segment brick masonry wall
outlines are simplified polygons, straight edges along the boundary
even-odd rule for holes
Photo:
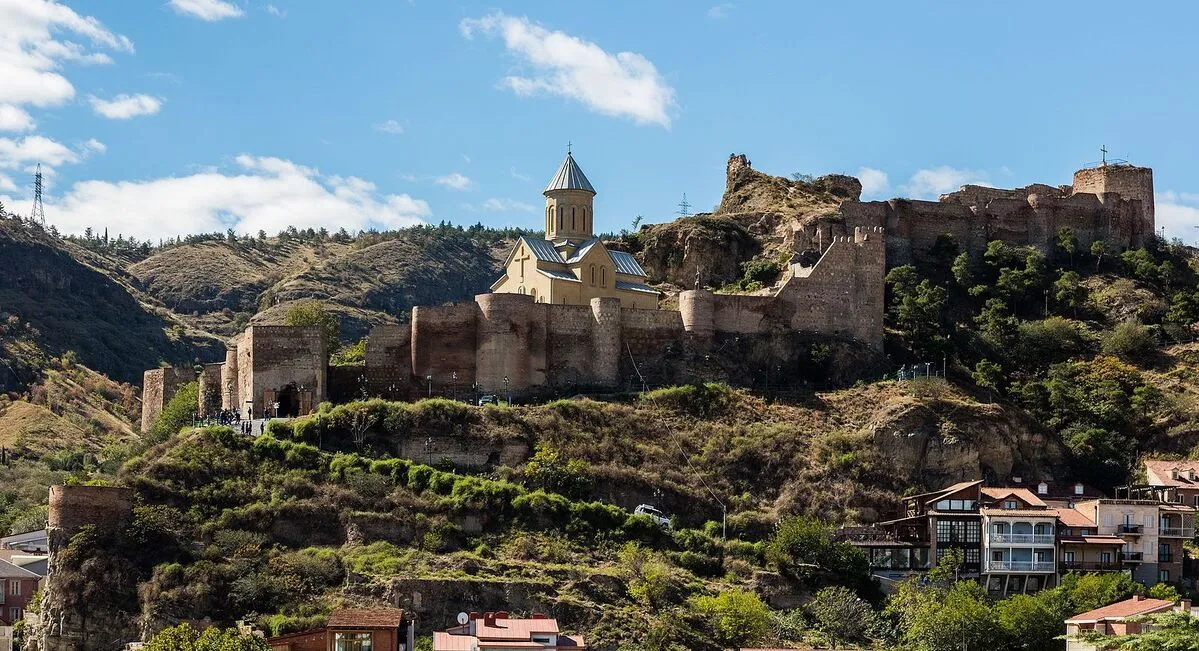
[[[177,367],[173,368],[162,368],[147,370],[144,374],[143,385],[141,427],[143,431],[148,431],[164,407],[176,394],[180,387],[195,379],[194,370],[189,367]]]
[[[216,414],[222,407],[222,375],[223,363],[205,364],[200,375],[197,400],[197,409],[199,414],[211,416]]]
[[[264,407],[265,392],[269,390],[279,392],[292,385],[298,390],[311,391],[313,408],[326,398],[327,346],[323,330],[316,326],[251,326],[243,337],[244,346],[239,346],[239,369],[243,387],[248,386],[248,391],[242,392],[244,400],[253,400],[254,416],[261,417]]]
[[[544,370],[548,383],[557,386],[568,386],[591,383],[594,353],[593,349],[594,319],[591,307],[572,305],[546,305],[541,308],[545,315],[547,342],[545,353],[546,366]]]
[[[473,302],[452,305],[440,306],[416,306],[412,312],[411,331],[411,366],[413,375],[417,378],[422,378],[431,373],[436,377],[447,377],[456,372],[463,386],[470,386],[475,380],[477,312],[479,307]]]
[[[236,343],[232,343],[227,350],[225,362],[221,369],[221,409],[237,410],[241,407],[238,396],[238,363]]]

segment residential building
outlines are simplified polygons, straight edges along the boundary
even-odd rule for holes
[[[545,239],[528,236],[520,236],[504,263],[504,274],[490,287],[493,293],[513,293],[531,296],[535,302],[587,306],[593,298],[618,298],[623,308],[658,309],[659,292],[646,284],[647,273],[630,253],[608,249],[593,233],[594,221],[593,199],[597,193],[569,152],[545,189]]]
[[[1171,601],[1147,598],[1139,595],[1132,598],[1077,615],[1066,620],[1067,651],[1096,651],[1096,646],[1076,639],[1075,636],[1085,632],[1093,631],[1106,635],[1121,636],[1139,633],[1143,630],[1143,624],[1137,621],[1129,621],[1145,616],[1173,611],[1186,612],[1199,616],[1199,609],[1193,609],[1190,602],[1186,600],[1177,605]]]
[[[1145,461],[1147,485],[1157,487],[1167,487],[1175,489],[1175,495],[1178,503],[1193,507],[1199,508],[1199,461],[1178,461],[1156,460],[1151,459]]]
[[[1124,541],[1119,554],[1121,561],[1129,569],[1134,580],[1147,585],[1153,585],[1161,580],[1158,569],[1159,553],[1159,502],[1155,499],[1144,499],[1132,497],[1116,497],[1079,501],[1074,508],[1096,523],[1100,535],[1113,535]]]
[[[505,611],[483,613],[473,612],[467,614],[465,623],[442,632],[434,632],[433,651],[464,651],[503,650],[519,648],[526,649],[541,649],[545,651],[584,651],[586,647],[582,637],[576,634],[569,635],[562,633],[556,620],[536,612],[528,619],[510,617]]]
[[[13,637],[14,627],[0,624],[0,651],[13,651]]]
[[[0,560],[6,561],[30,571],[44,578],[48,571],[48,562],[49,556],[45,554],[27,552],[16,549],[0,549]]]
[[[406,622],[401,609],[340,609],[332,612],[325,627],[270,638],[266,641],[273,651],[396,651],[412,649],[414,645],[411,624]]]
[[[19,550],[31,553],[48,553],[49,549],[47,531],[44,529],[4,537],[0,537],[0,549],[12,549]]]
[[[24,617],[24,612],[34,595],[41,579],[39,575],[6,561],[0,560],[0,626],[7,625],[13,625]]]
[[[1099,534],[1096,522],[1074,507],[1074,503],[1049,501],[1049,506],[1057,510],[1057,540],[1059,552],[1059,573],[1064,574],[1071,571],[1080,572],[1113,572],[1124,571],[1128,568],[1121,562],[1121,552],[1125,543],[1123,539],[1112,534],[1103,535]]]
[[[1017,594],[1037,591],[1056,584],[1057,566],[1057,512],[1026,488],[980,488],[981,504],[979,509],[983,530],[983,561],[982,574],[986,576],[985,587],[992,594]]]

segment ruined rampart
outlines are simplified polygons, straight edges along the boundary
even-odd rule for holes
[[[174,368],[160,368],[148,370],[144,372],[143,387],[141,425],[142,431],[148,431],[164,407],[178,392],[183,385],[195,380],[195,371],[189,367],[176,367]]]

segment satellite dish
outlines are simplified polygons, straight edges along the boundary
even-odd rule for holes
[[[457,616],[457,622],[461,625],[466,625],[469,621],[469,615],[465,612],[460,612]]]

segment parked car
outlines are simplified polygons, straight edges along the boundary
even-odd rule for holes
[[[671,526],[670,518],[664,513],[652,505],[642,504],[636,507],[634,511],[635,515],[645,515],[651,518],[661,526],[667,528]]]
[[[478,401],[478,406],[482,406],[488,404],[494,404],[498,405],[501,401],[497,395],[489,394],[480,397]]]

